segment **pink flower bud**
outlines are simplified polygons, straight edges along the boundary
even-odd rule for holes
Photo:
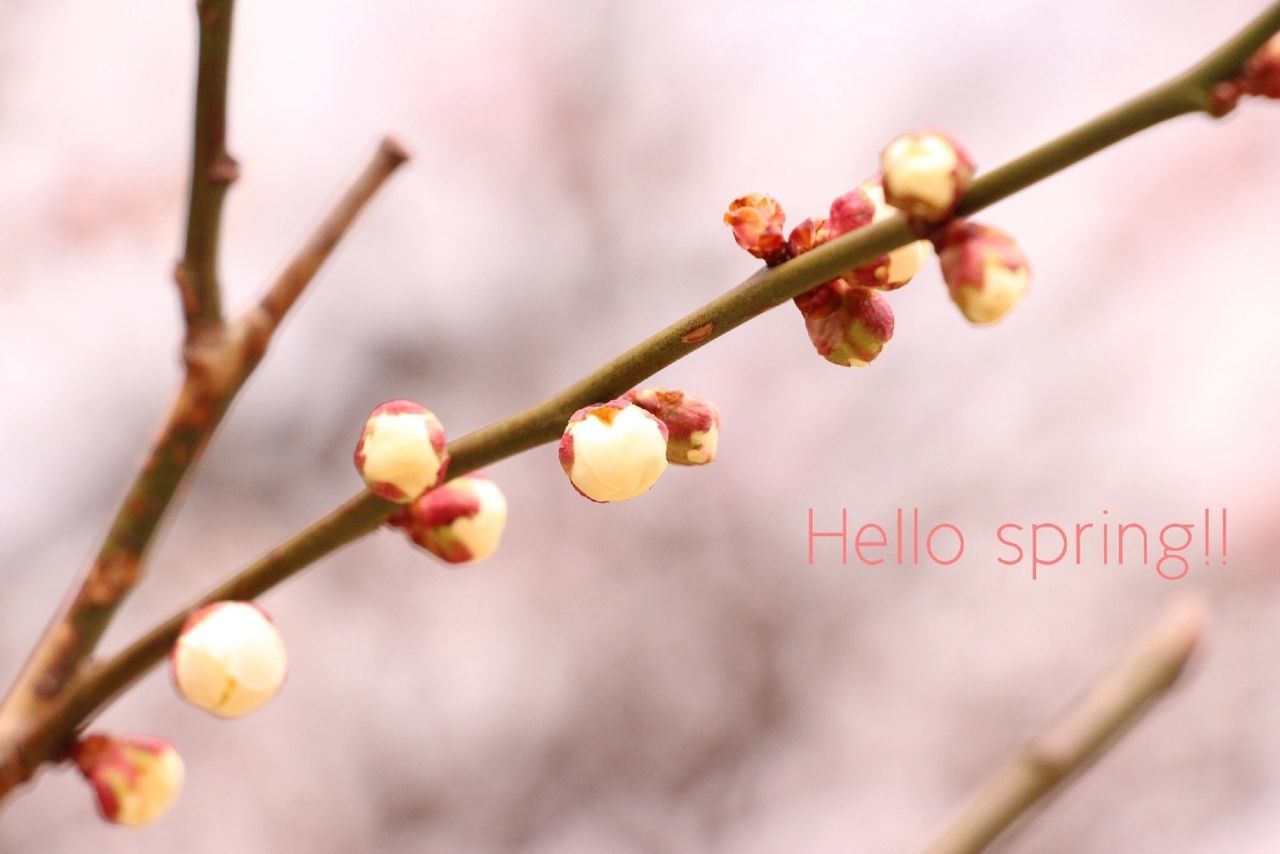
[[[893,335],[894,317],[887,300],[878,293],[868,289],[849,285],[841,279],[824,286],[828,295],[814,310],[805,314],[806,328],[817,352],[832,363],[844,366],[865,366],[875,359]]]
[[[182,789],[184,766],[181,757],[169,743],[161,739],[93,734],[80,739],[73,748],[72,758],[87,781],[93,786],[100,814],[108,821],[127,826],[139,826],[151,823],[168,811]]]
[[[849,283],[879,290],[894,290],[907,284],[919,270],[926,258],[926,241],[916,241],[871,260],[850,271],[845,277]],[[863,183],[858,189],[836,199],[831,208],[830,230],[833,237],[892,217],[897,211],[885,202],[883,188],[879,179],[873,179]]]
[[[779,203],[772,197],[760,194],[750,194],[733,201],[724,216],[724,222],[732,228],[735,240],[743,249],[772,266],[787,260],[786,243],[783,234],[785,215]]]
[[[626,398],[653,415],[666,426],[668,433],[666,456],[668,462],[681,465],[701,465],[709,463],[715,459],[718,443],[720,422],[718,410],[712,403],[681,391],[655,388],[646,388],[629,391]]]
[[[561,466],[578,492],[593,501],[604,503],[630,499],[642,494],[652,487],[667,466],[666,456],[668,433],[665,425],[648,412],[624,399],[587,407],[577,411],[570,419],[563,434],[559,449]]]
[[[386,499],[406,504],[443,480],[449,460],[444,428],[434,414],[417,403],[405,400],[394,400],[374,408],[367,421],[354,453],[355,464],[370,491]]]
[[[942,222],[951,216],[963,198],[975,171],[974,163],[965,150],[947,134],[936,131],[920,131],[902,135],[891,142],[881,153],[881,169],[886,202],[911,217],[930,223]]]
[[[456,564],[480,561],[492,554],[498,546],[506,523],[508,509],[506,499],[496,483],[480,473],[473,473],[447,482],[425,493],[389,520],[389,524],[402,529],[415,544],[447,562]]]
[[[1250,59],[1246,64],[1241,79],[1243,90],[1249,94],[1280,100],[1280,33],[1266,42]]]
[[[793,229],[788,240],[788,248],[792,257],[798,256],[828,241],[831,236],[828,220],[824,218],[811,218],[805,220]],[[802,314],[807,315],[815,311],[821,311],[826,304],[834,308],[841,298],[832,290],[839,279],[829,281],[795,297],[793,301]]]
[[[1025,296],[1029,285],[1029,265],[1025,256],[1011,237],[998,229],[963,220],[957,220],[945,228],[936,243],[943,275],[953,301],[968,320],[976,324],[987,324],[1000,320]]]
[[[220,601],[198,609],[187,620],[170,654],[171,674],[181,695],[192,704],[221,718],[238,717],[256,709],[277,694],[285,678],[287,662],[283,640],[269,616],[253,602]]]

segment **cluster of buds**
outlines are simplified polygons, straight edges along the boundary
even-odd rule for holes
[[[844,366],[866,366],[880,354],[894,332],[894,314],[882,293],[907,285],[923,266],[930,241],[939,252],[942,271],[952,299],[966,318],[975,323],[991,323],[1003,317],[1027,291],[1029,274],[1025,257],[1009,237],[998,230],[954,219],[972,181],[976,166],[966,150],[948,134],[930,130],[903,134],[886,146],[881,155],[881,173],[832,201],[827,217],[806,219],[793,229],[782,249],[777,248],[784,223],[781,205],[771,197],[755,194],[736,199],[725,216],[739,244],[772,265],[798,256],[840,236],[902,214],[916,234],[930,236],[892,250],[859,265],[795,298],[814,349],[830,362]],[[1273,68],[1257,57],[1251,67]],[[1276,70],[1253,72],[1259,80]]]
[[[412,542],[444,561],[453,564],[477,562],[491,555],[499,545],[507,518],[507,502],[498,485],[480,472],[451,480],[426,492],[388,520],[388,524],[403,531]]]
[[[585,407],[574,413],[567,423],[559,447],[560,464],[575,489],[586,498],[601,503],[627,500],[648,492],[666,468],[668,431],[664,423],[645,409],[625,399],[618,399],[611,402]]]
[[[926,252],[925,241],[917,241],[873,259],[795,298],[795,303],[804,318],[806,330],[817,353],[835,365],[863,367],[876,358],[893,335],[894,316],[888,301],[876,291],[895,290],[907,284],[922,266]],[[834,237],[863,228],[892,215],[895,210],[886,204],[880,182],[873,179],[838,197],[831,204],[828,219],[807,219],[793,229],[787,244],[793,257],[804,253]]]
[[[127,826],[142,826],[157,820],[172,806],[182,788],[185,767],[180,756],[169,742],[153,738],[93,734],[80,738],[72,750],[71,758],[93,789],[100,814],[106,821]]]
[[[1212,88],[1210,111],[1215,116],[1225,115],[1233,110],[1242,96],[1249,95],[1280,100],[1280,34],[1270,39],[1247,61],[1239,74],[1232,78],[1217,84]]]
[[[989,324],[1002,319],[1026,294],[1029,284],[1029,266],[1025,256],[1011,236],[997,229],[964,220],[957,220],[948,224],[935,239],[943,276],[952,300],[969,321],[976,324]]]
[[[284,681],[287,663],[285,648],[280,634],[267,613],[253,602],[220,601],[196,610],[187,620],[170,654],[171,673],[179,693],[190,703],[220,718],[234,718],[253,711],[275,696]]]
[[[367,420],[354,452],[354,462],[369,490],[379,496],[398,503],[409,503],[443,480],[450,460],[443,426],[433,413],[414,401],[394,400],[380,405],[373,410]]]

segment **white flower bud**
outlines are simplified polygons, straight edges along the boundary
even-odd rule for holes
[[[562,467],[579,493],[596,502],[610,502],[626,500],[642,494],[652,487],[667,466],[667,427],[645,409],[621,399],[607,403],[583,408],[572,416],[562,437],[559,454]]]
[[[369,416],[354,454],[355,464],[370,491],[388,500],[404,503],[411,501],[443,480],[449,461],[444,428],[434,414],[417,403],[404,400],[396,400],[377,406]]]
[[[496,483],[478,472],[448,482],[425,493],[389,520],[389,524],[402,529],[414,543],[449,563],[464,563],[482,561],[497,549],[506,523],[508,509],[506,499]]]
[[[180,792],[184,777],[184,765],[180,756],[168,741],[152,738],[113,736],[95,734],[80,738],[73,749],[72,758],[85,778],[94,788],[100,814],[108,821],[125,826],[142,826],[157,820],[171,807]]]
[[[230,718],[244,715],[262,705],[277,693],[286,675],[286,651],[279,632],[264,611],[251,602],[222,601],[200,608],[189,617],[171,653],[171,669],[178,690],[190,703],[219,717]]]
[[[929,222],[940,222],[951,216],[967,190],[975,169],[973,162],[965,150],[948,135],[934,130],[905,134],[892,141],[881,153],[881,167],[885,198],[889,204],[910,216]]]

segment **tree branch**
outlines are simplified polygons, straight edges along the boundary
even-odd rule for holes
[[[1151,627],[1137,638],[1119,661],[1056,721],[1032,739],[994,774],[926,850],[926,854],[972,854],[980,852],[1048,795],[1088,768],[1173,687],[1183,672],[1190,656],[1201,642],[1209,620],[1205,607],[1196,596],[1176,600]]]
[[[226,150],[226,108],[232,21],[234,0],[197,0],[197,19],[200,37],[189,199],[184,254],[175,271],[189,340],[205,329],[222,325],[222,313],[218,267],[222,207],[228,187],[238,176],[238,165]]]
[[[269,288],[259,304],[273,327],[280,323],[367,203],[392,173],[410,158],[401,145],[392,137],[384,137],[373,158]]]
[[[776,267],[761,270],[731,290],[629,350],[546,401],[451,442],[451,478],[557,439],[573,410],[617,396],[658,371],[758,315],[864,262],[918,239],[900,215],[844,235]],[[1280,28],[1280,3],[1276,3],[1195,68],[975,180],[959,211],[968,216],[1111,145],[1173,117],[1194,112],[1209,112],[1211,87],[1239,69],[1258,47]],[[0,752],[0,799],[66,745],[77,729],[127,686],[162,659],[193,605],[172,616],[103,665],[81,674],[25,731],[9,733],[8,750]],[[396,508],[365,491],[300,532],[199,601],[257,596],[334,550],[374,531]],[[4,714],[0,709],[0,745],[5,741]],[[257,315],[269,314],[270,294]]]
[[[49,714],[78,668],[93,651],[121,602],[138,582],[149,547],[184,478],[198,460],[239,389],[258,364],[276,327],[373,195],[408,156],[389,138],[383,140],[372,160],[273,283],[259,306],[254,306],[237,321],[210,329],[183,349],[187,370],[166,422],[122,502],[98,553],[36,646],[0,709],[0,746],[17,737]],[[4,791],[3,780],[14,775],[0,765],[0,795]]]

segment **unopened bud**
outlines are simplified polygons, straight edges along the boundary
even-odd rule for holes
[[[185,767],[180,756],[170,743],[156,738],[93,734],[81,738],[72,749],[72,758],[85,778],[94,788],[99,812],[106,821],[128,826],[142,826],[157,820],[172,806],[182,788]]]
[[[1000,230],[968,221],[958,220],[945,228],[936,243],[943,276],[953,301],[968,320],[976,324],[987,324],[1000,320],[1023,298],[1029,287],[1029,263],[1011,236]]]
[[[818,309],[805,314],[806,329],[817,352],[832,363],[844,366],[864,367],[875,359],[893,335],[894,317],[888,301],[876,291],[846,284],[842,279],[825,285],[830,296]]]
[[[247,714],[272,698],[282,685],[286,672],[286,653],[282,638],[268,615],[254,603],[239,601],[221,601],[200,608],[189,617],[171,652],[171,671],[178,690],[188,702],[219,717],[230,718]]]
[[[724,217],[724,222],[732,228],[734,237],[739,246],[754,256],[772,266],[787,260],[786,245],[784,234],[785,213],[777,200],[769,196],[760,194],[750,194],[732,201]]]
[[[927,251],[925,241],[916,241],[870,260],[844,275],[851,284],[881,290],[894,290],[908,284],[923,264]],[[858,229],[893,216],[898,211],[886,203],[881,180],[871,179],[858,188],[836,199],[831,208],[831,235],[834,236]]]
[[[569,419],[558,450],[561,465],[577,492],[596,502],[610,502],[626,500],[642,494],[652,487],[667,466],[666,454],[668,433],[665,425],[644,409],[623,399],[587,407],[578,411]]]
[[[678,390],[645,388],[628,391],[626,398],[653,415],[664,424],[668,432],[666,456],[668,462],[681,465],[701,465],[714,461],[717,451],[720,423],[718,409],[710,402]]]
[[[354,453],[355,464],[370,491],[386,499],[406,504],[443,480],[449,460],[444,428],[434,414],[419,404],[405,400],[395,400],[377,406],[368,418]]]
[[[1246,63],[1242,77],[1242,86],[1247,93],[1273,99],[1280,99],[1280,34],[1277,34],[1265,43]]]
[[[947,134],[936,131],[921,131],[898,136],[881,153],[881,170],[886,202],[909,216],[930,223],[938,223],[951,216],[962,199],[972,179],[975,167],[967,152]]]
[[[496,483],[480,473],[473,473],[449,481],[425,493],[388,520],[389,524],[402,529],[415,544],[450,564],[477,562],[491,555],[498,547],[506,522],[508,510],[506,499]]]

